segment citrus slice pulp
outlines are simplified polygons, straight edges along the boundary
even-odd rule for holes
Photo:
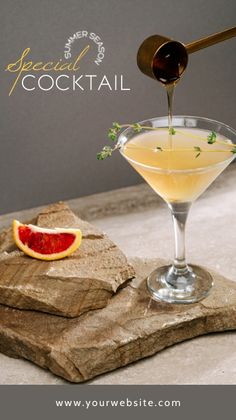
[[[16,245],[27,255],[37,259],[50,261],[64,258],[73,253],[81,244],[82,234],[80,229],[64,228],[57,228],[51,229],[43,228],[30,224],[23,224],[16,220],[13,220],[13,235]]]

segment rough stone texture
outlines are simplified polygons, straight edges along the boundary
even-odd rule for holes
[[[117,293],[110,301],[106,308],[85,314],[76,319],[68,319],[36,312],[22,311],[0,306],[0,351],[12,357],[22,357],[32,361],[42,367],[49,369],[55,374],[73,382],[82,382],[99,375],[151,355],[171,345],[187,339],[211,332],[236,329],[236,284],[212,272],[215,283],[211,295],[200,303],[189,305],[172,305],[154,301],[150,297],[146,287],[145,279],[147,274],[164,261],[150,260],[144,261],[136,259],[132,263],[136,270],[137,276],[131,283]]]
[[[166,259],[171,258],[173,253],[173,230],[171,218],[165,204],[145,183],[141,185],[86,197],[77,198],[69,201],[70,207],[74,212],[87,220],[94,220],[94,224],[111,238],[128,257],[153,258],[160,257]],[[208,334],[184,341],[137,362],[96,377],[88,382],[95,385],[132,384],[236,384],[236,331]],[[232,280],[236,280],[236,263],[235,248],[236,238],[232,223],[235,217],[236,199],[235,188],[236,164],[231,164],[223,173],[197,201],[191,210],[187,228],[187,257],[190,262],[204,265]],[[24,359],[15,359],[0,353],[0,384],[65,384],[65,380],[38,366]],[[34,208],[0,216],[0,225],[1,229],[9,225],[14,217],[20,220],[31,220],[39,210]]]
[[[71,317],[75,317],[89,310],[105,307],[110,298],[120,286],[133,277],[134,273],[133,268],[128,264],[125,256],[107,236],[93,226],[74,215],[65,203],[57,203],[42,211],[34,221],[38,225],[44,227],[77,227],[81,229],[83,236],[82,244],[78,250],[68,258],[52,262],[40,261],[26,256],[20,251],[16,249],[12,237],[11,228],[0,235],[0,303],[22,309],[31,309]]]

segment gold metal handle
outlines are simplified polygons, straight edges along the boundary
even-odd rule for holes
[[[201,49],[205,48],[236,36],[236,27],[231,28],[224,31],[213,34],[209,36],[185,45],[186,48],[188,53],[189,54],[193,53]]]

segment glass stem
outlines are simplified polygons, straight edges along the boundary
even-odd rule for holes
[[[175,274],[179,275],[183,275],[188,272],[188,267],[186,263],[185,254],[185,227],[188,215],[192,203],[169,203],[168,205],[171,211],[174,226],[175,246],[175,255],[173,265],[173,269]]]

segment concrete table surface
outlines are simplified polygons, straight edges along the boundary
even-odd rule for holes
[[[165,203],[145,184],[68,201],[72,209],[82,217],[92,221],[95,225],[107,233],[125,253],[129,257],[160,258],[171,259],[173,251],[173,235],[171,218]],[[173,346],[151,357],[96,378],[88,383],[95,384],[236,384],[236,331],[217,334],[212,334],[193,339]],[[191,262],[207,266],[211,268],[232,280],[236,280],[236,231],[234,222],[236,211],[235,179],[236,175],[236,166],[234,163],[221,175],[194,205],[191,211],[187,227],[187,259]],[[10,358],[0,354],[0,384],[65,384],[65,381],[38,367],[27,361]],[[28,220],[36,213],[38,209],[32,209],[0,216],[0,228],[7,226],[13,218]]]

